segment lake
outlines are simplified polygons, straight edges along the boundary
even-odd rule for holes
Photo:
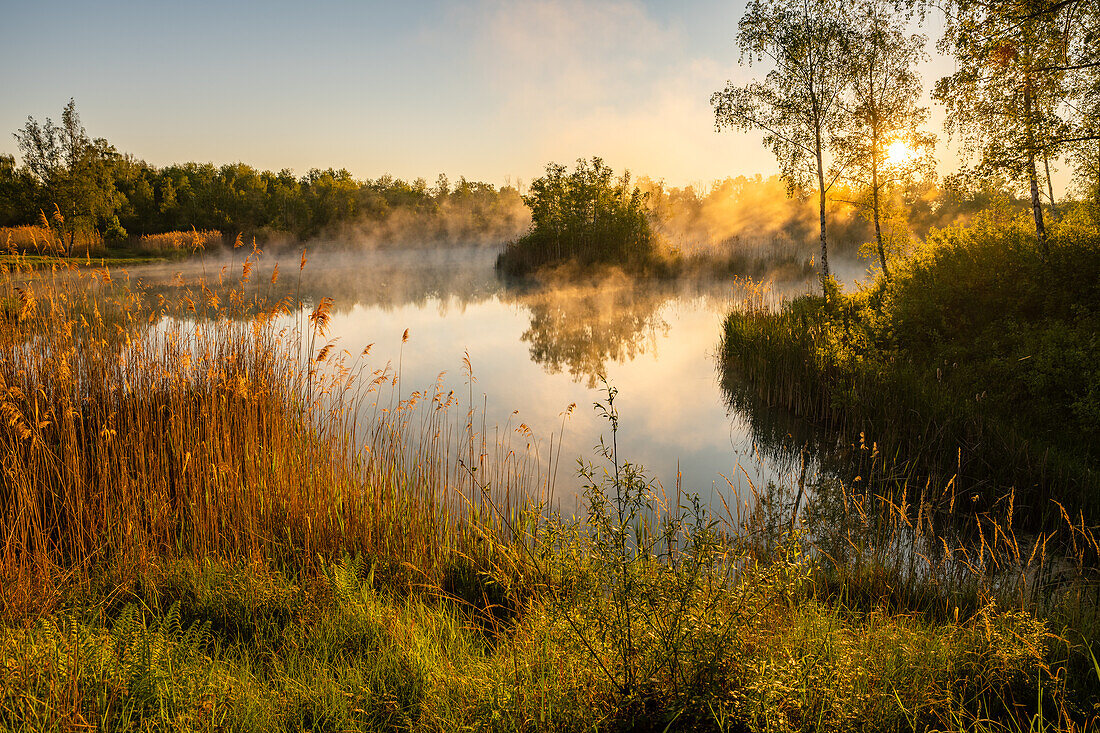
[[[494,272],[495,249],[450,247],[437,249],[383,250],[310,256],[307,266],[299,272],[298,254],[264,255],[252,275],[253,289],[269,287],[271,268],[278,261],[281,273],[276,295],[297,294],[308,312],[324,296],[334,300],[327,337],[354,355],[370,344],[369,368],[391,367],[399,376],[403,395],[438,385],[445,394],[453,389],[464,409],[471,402],[490,437],[514,430],[512,444],[529,442],[543,463],[554,450],[554,501],[565,514],[573,511],[582,482],[577,473],[577,460],[600,461],[595,448],[612,437],[609,423],[593,405],[608,398],[602,377],[615,389],[620,425],[617,438],[620,459],[643,465],[647,475],[672,492],[679,474],[683,490],[697,493],[713,507],[746,496],[748,487],[797,481],[801,466],[797,424],[765,410],[749,412],[731,407],[729,385],[723,386],[717,360],[723,316],[745,296],[745,288],[732,280],[638,281],[615,275],[590,283],[555,287],[504,283]],[[155,288],[171,288],[215,275],[227,263],[226,278],[238,276],[243,255],[234,262],[209,260],[130,268],[130,276]],[[813,282],[772,284],[770,298],[807,291]]]

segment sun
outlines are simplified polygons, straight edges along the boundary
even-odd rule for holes
[[[913,160],[916,156],[915,150],[904,141],[898,140],[888,145],[886,149],[886,163],[893,166],[901,166]]]

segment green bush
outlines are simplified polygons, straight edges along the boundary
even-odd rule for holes
[[[108,243],[117,245],[126,242],[128,238],[128,233],[122,226],[119,221],[117,216],[112,216],[111,220],[108,225],[104,233],[104,238]]]
[[[873,442],[944,484],[957,473],[955,487],[975,491],[979,509],[1014,487],[1018,498],[1035,509],[1054,510],[1050,498],[1098,513],[1096,460],[1100,455],[1100,239],[1100,227],[1085,216],[1069,215],[1051,229],[1049,259],[1042,258],[1027,220],[999,220],[987,214],[970,226],[933,231],[924,245],[895,267],[891,282],[881,277],[866,289],[851,295],[805,296],[785,304],[779,312],[752,310],[731,312],[724,329],[725,369],[737,371],[773,404],[785,407],[843,433],[842,443]]]
[[[541,267],[569,262],[584,266],[602,264],[618,266],[633,272],[650,270],[660,265],[656,236],[650,225],[645,196],[637,187],[631,187],[629,172],[615,178],[612,170],[596,156],[590,162],[580,159],[572,173],[567,173],[564,166],[552,163],[547,165],[545,175],[535,180],[524,200],[532,212],[532,226],[528,233],[508,246],[498,259],[497,267],[508,274],[521,275],[530,273]]]

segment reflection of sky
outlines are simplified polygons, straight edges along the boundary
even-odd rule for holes
[[[594,449],[602,436],[610,442],[610,426],[592,407],[605,398],[599,385],[591,388],[564,369],[553,373],[531,359],[530,344],[520,339],[531,326],[531,299],[484,285],[492,277],[490,260],[475,263],[489,274],[471,278],[469,268],[457,267],[452,253],[437,257],[424,251],[404,279],[392,275],[393,254],[372,253],[340,266],[339,295],[327,335],[353,355],[373,343],[367,366],[401,368],[402,394],[433,386],[443,371],[443,392],[453,389],[460,398],[456,419],[462,420],[470,394],[462,362],[468,351],[474,374],[473,403],[478,410],[484,406],[486,426],[527,424],[538,440],[544,465],[550,435],[558,436],[564,411],[574,402],[578,407],[565,424],[556,487],[559,502],[568,512],[579,484],[576,459],[596,460]],[[726,476],[738,487],[746,488],[746,476],[761,489],[769,480],[788,481],[778,468],[754,455],[748,425],[737,415],[728,415],[716,363],[722,320],[734,298],[728,285],[715,284],[679,294],[671,291],[633,299],[643,314],[662,321],[669,327],[649,329],[633,359],[606,363],[607,377],[618,391],[616,403],[620,417],[619,447],[621,459],[639,463],[671,493],[679,467],[684,491],[697,491],[710,501],[712,492],[721,489],[729,501]],[[335,269],[318,258],[307,267],[302,284],[303,295],[323,292]],[[428,295],[410,284],[428,277],[434,284]],[[402,346],[402,335],[407,328],[410,340]],[[512,445],[524,445],[519,436],[513,436]],[[362,282],[357,293],[347,283]],[[447,273],[460,274],[448,282]],[[318,282],[307,282],[311,272]]]

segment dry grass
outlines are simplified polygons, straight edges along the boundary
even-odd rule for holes
[[[309,306],[289,299],[268,304],[243,292],[251,270],[246,262],[241,280],[227,293],[214,282],[182,290],[178,304],[148,298],[121,273],[108,270],[11,273],[0,286],[5,327],[0,333],[0,571],[5,589],[2,611],[10,615],[48,607],[54,599],[107,573],[120,587],[165,559],[210,557],[309,566],[315,559],[350,552],[387,556],[427,577],[462,536],[453,519],[482,507],[482,488],[502,496],[503,507],[534,483],[532,463],[475,431],[472,409],[461,420],[454,396],[420,390],[400,399],[393,372],[368,369],[364,354],[351,356],[325,340],[331,300]]]
[[[69,252],[68,238],[47,224],[36,226],[0,227],[0,240],[5,252],[12,254],[64,255]],[[95,232],[79,231],[74,233],[72,251],[74,255],[97,255],[105,252],[105,245],[101,236]]]
[[[216,245],[221,246],[224,237],[221,232],[213,230],[176,231],[159,234],[143,235],[137,245],[137,251],[148,254],[187,254]]]

